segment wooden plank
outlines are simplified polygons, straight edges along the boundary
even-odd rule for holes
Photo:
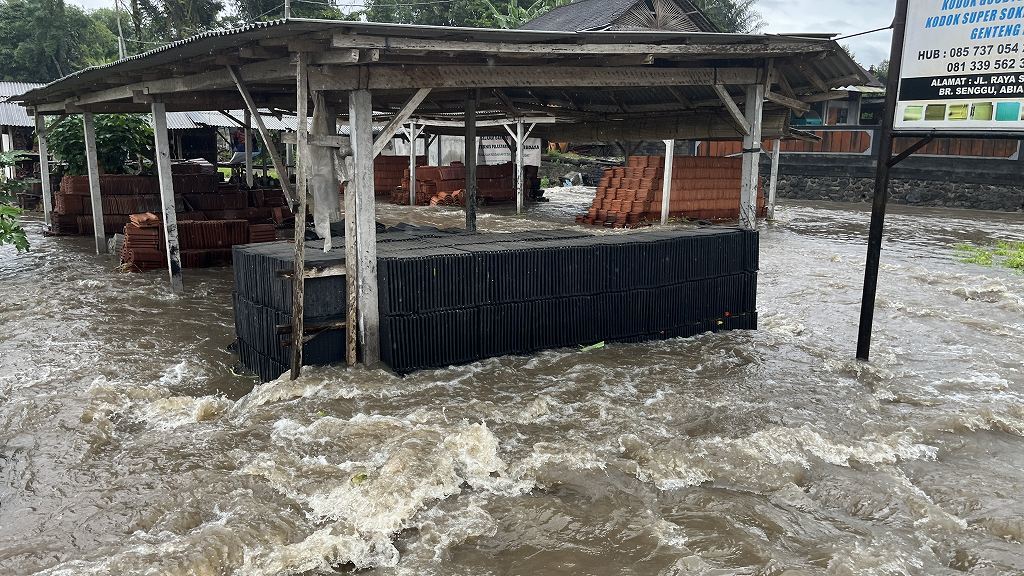
[[[373,66],[351,66],[335,70],[328,74],[321,73],[311,74],[311,88],[315,90],[342,90],[347,91],[359,89],[380,90],[434,88],[495,88],[529,86],[534,88],[551,87],[607,87],[704,86],[717,84],[752,84],[761,81],[763,71],[757,68],[670,68],[535,66],[395,66],[377,65]]]
[[[296,159],[296,185],[297,207],[295,214],[294,237],[294,262],[292,284],[293,295],[292,312],[293,340],[301,342],[303,337],[304,307],[304,285],[305,275],[304,250],[307,208],[307,179],[305,154],[299,153]],[[304,149],[306,144],[308,128],[306,120],[308,116],[308,99],[307,86],[308,54],[299,53],[296,66],[296,90],[297,140],[300,150]],[[294,380],[299,377],[303,360],[302,353],[302,346],[292,346],[291,353],[290,379]]]
[[[358,265],[357,297],[358,301],[358,330],[362,351],[363,364],[369,367],[375,367],[380,361],[380,343],[377,272],[374,176],[374,144],[372,130],[372,100],[370,91],[358,90],[349,94],[349,117],[353,155],[354,173],[346,190],[346,196],[353,195],[356,201],[355,213],[346,213],[346,221],[352,218],[355,222],[356,234],[354,238]],[[346,236],[346,249],[350,240]]]
[[[175,78],[170,78],[159,80],[144,81],[113,88],[80,94],[70,102],[76,105],[83,105],[132,98],[135,92],[146,94],[153,94],[197,91],[232,87],[233,83],[232,78],[219,70]],[[288,58],[251,63],[236,68],[242,80],[248,83],[258,81],[291,79],[294,75],[294,68]]]
[[[415,111],[430,92],[430,88],[421,88],[413,95],[399,111],[388,123],[377,137],[373,144],[373,157],[376,157],[387,145],[397,132]]]
[[[534,136],[558,142],[573,141],[603,141],[607,142],[674,139],[681,140],[734,140],[742,137],[731,118],[724,111],[710,110],[669,115],[659,118],[640,119],[625,121],[602,121],[537,125]],[[788,110],[775,110],[765,114],[763,126],[763,137],[770,139],[785,136],[785,125],[790,115]]]
[[[151,107],[151,119],[155,142],[155,151],[162,210],[163,231],[168,268],[169,280],[172,293],[179,294],[183,292],[182,269],[173,184],[169,141],[168,136],[166,116],[166,106],[161,102],[152,102]]]
[[[99,167],[97,155],[95,126],[93,113],[86,111],[83,116],[84,137],[90,189],[91,205],[93,220],[96,249],[97,254],[108,254],[108,249],[104,226],[102,201],[99,174]]]
[[[802,115],[810,110],[810,106],[806,103],[796,99],[792,98],[773,92],[769,91],[765,93],[765,99],[769,101],[786,107]]]
[[[421,126],[444,127],[455,127],[459,128],[464,127],[465,122],[458,120],[438,120],[419,117],[414,121]],[[517,120],[502,118],[504,119],[486,120],[477,120],[476,125],[478,128],[483,127],[510,126],[516,123]],[[556,123],[559,119],[552,117],[535,117],[527,116],[522,118],[523,123],[538,124],[551,124]]]
[[[52,223],[52,193],[50,179],[48,146],[46,132],[45,117],[39,113],[34,116],[38,144],[38,148],[40,163],[40,176],[42,192],[42,198],[44,210],[44,222],[47,229],[49,229]]]
[[[486,42],[385,37],[336,33],[331,41],[334,48],[375,48],[393,51],[460,52],[480,52],[496,54],[577,55],[597,55],[644,54],[684,56],[712,55],[724,58],[735,57],[759,57],[793,55],[827,51],[831,49],[829,41],[814,42],[808,41],[772,44],[765,43],[751,44],[704,44],[700,43],[672,44],[618,43],[596,44],[520,43]]]
[[[749,134],[751,130],[751,125],[747,119],[736,104],[732,97],[724,86],[716,83],[713,88],[738,128],[741,134]]]
[[[234,67],[229,67],[228,72],[245,103],[246,109],[252,116],[256,123],[257,129],[264,143],[264,149],[269,153],[274,167],[278,174],[278,179],[282,189],[294,209],[297,201],[290,187],[287,164],[283,162],[274,144],[270,133],[266,126],[251,94],[240,73]]]
[[[746,99],[745,112],[750,131],[743,139],[743,158],[740,197],[740,226],[747,229],[756,229],[757,219],[758,170],[759,166],[760,146],[762,139],[762,117],[764,97],[764,86],[760,84],[745,86],[746,92]]]

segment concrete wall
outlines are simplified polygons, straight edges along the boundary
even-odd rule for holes
[[[910,205],[967,208],[1007,211],[1019,211],[1024,209],[1024,161],[941,157],[912,157],[894,168],[891,174],[891,202]],[[782,154],[777,195],[781,198],[859,202],[870,202],[873,194],[874,176],[874,158],[866,156],[799,154]],[[766,159],[762,163],[762,174],[768,174],[769,164]]]

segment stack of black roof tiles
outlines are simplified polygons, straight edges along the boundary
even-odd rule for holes
[[[237,350],[242,364],[265,381],[273,380],[288,370],[290,359],[289,334],[278,335],[277,326],[291,326],[292,297],[292,280],[290,274],[293,270],[294,245],[286,241],[235,246],[233,251],[235,283],[234,303]],[[344,276],[308,278],[305,283],[304,306],[304,324],[308,325],[344,322],[346,315],[346,285]],[[304,363],[308,365],[330,364],[342,360],[345,348],[345,329],[334,329],[322,332],[305,344],[303,350]],[[305,258],[307,268],[343,263],[343,249],[324,253],[321,242],[308,242]],[[289,276],[282,276],[280,272],[288,272]]]
[[[397,373],[474,361],[482,358],[605,341],[631,342],[689,336],[710,331],[756,328],[756,290],[758,262],[758,233],[719,227],[687,230],[656,230],[625,234],[592,235],[571,230],[545,230],[499,234],[469,234],[408,227],[378,234],[378,279],[382,361]],[[267,321],[288,324],[291,305],[290,279],[280,278],[275,271],[291,268],[291,244],[281,243],[236,248],[236,325],[242,362],[268,380],[286,370],[287,350],[268,338]],[[344,318],[345,289],[343,278],[307,280],[306,322]],[[339,330],[335,338],[316,337],[304,349],[306,364],[340,362],[344,355],[343,334]],[[342,247],[325,254],[311,246],[306,262],[342,263]],[[266,370],[259,362],[273,361]]]

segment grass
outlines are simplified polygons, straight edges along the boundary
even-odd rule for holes
[[[1024,242],[1000,241],[991,246],[980,246],[966,243],[956,244],[955,249],[961,262],[989,266],[997,265],[1024,272]]]
[[[218,167],[218,171],[221,175],[223,180],[227,181],[231,176],[231,168],[227,167]],[[268,176],[275,179],[278,179],[277,171],[273,168],[268,168]],[[258,176],[262,176],[263,171],[262,166],[254,166],[254,175]]]

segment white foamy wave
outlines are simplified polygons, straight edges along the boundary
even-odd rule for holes
[[[815,460],[847,467],[854,462],[871,465],[890,464],[905,460],[934,459],[938,448],[915,441],[916,433],[908,431],[881,437],[870,437],[848,443],[834,442],[806,424],[798,428],[774,427],[740,438],[715,437],[671,442],[660,448],[633,447],[625,455],[640,464],[639,479],[652,482],[661,489],[672,489],[712,482],[725,482],[743,485],[753,483],[757,488],[774,489],[784,487],[811,467]]]

